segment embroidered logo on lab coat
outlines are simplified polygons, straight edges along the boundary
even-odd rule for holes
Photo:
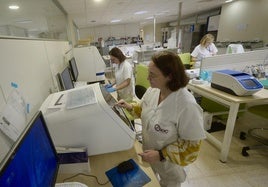
[[[156,124],[154,127],[154,129],[158,132],[164,133],[167,134],[168,132],[168,130],[167,129],[163,129],[159,126],[161,125]]]

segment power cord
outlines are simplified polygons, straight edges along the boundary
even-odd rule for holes
[[[108,179],[108,181],[104,183],[100,183],[98,180],[97,176],[93,175],[86,174],[82,173],[77,173],[79,174],[76,174],[70,177],[63,179],[63,182],[65,182],[80,175],[84,176],[91,177],[95,178],[97,183],[100,185],[105,185],[110,182]]]

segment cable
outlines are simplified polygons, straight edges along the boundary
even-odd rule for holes
[[[97,176],[87,174],[81,173],[77,173],[79,174],[76,174],[70,177],[63,179],[63,182],[67,182],[66,181],[76,177],[80,175],[84,176],[91,177],[95,178],[97,183],[100,185],[105,185],[110,182],[108,179],[108,181],[104,183],[100,183],[98,180]]]

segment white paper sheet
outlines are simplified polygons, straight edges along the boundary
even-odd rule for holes
[[[5,134],[14,141],[16,141],[19,136],[24,129],[26,125],[26,110],[25,106],[26,106],[23,98],[19,92],[15,89],[14,89],[8,98],[7,103],[3,108],[3,109],[0,113],[0,128],[4,134]]]

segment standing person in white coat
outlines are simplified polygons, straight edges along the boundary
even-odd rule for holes
[[[214,42],[214,36],[211,34],[205,34],[200,41],[200,44],[195,47],[191,54],[191,61],[195,62],[195,67],[199,67],[200,65],[200,63],[203,58],[213,56],[217,54],[218,50],[213,42]]]
[[[143,152],[139,154],[143,160],[151,164],[154,171],[159,174],[161,187],[179,187],[186,177],[184,166],[188,165],[196,160],[201,146],[201,140],[205,138],[203,126],[203,121],[202,108],[197,104],[193,95],[187,90],[186,86],[189,80],[185,73],[184,67],[178,55],[168,51],[162,51],[152,55],[152,60],[148,66],[148,77],[151,87],[148,88],[140,103],[128,103],[124,100],[120,100],[117,105],[125,108],[138,117],[141,117],[142,125],[143,148]]]
[[[133,100],[134,94],[134,79],[133,70],[131,65],[127,60],[126,62],[126,57],[120,49],[116,47],[113,47],[109,52],[111,62],[115,65],[115,84],[109,84],[105,86],[107,91],[111,93],[112,92],[117,91],[118,99],[118,100],[123,99],[129,102]]]

